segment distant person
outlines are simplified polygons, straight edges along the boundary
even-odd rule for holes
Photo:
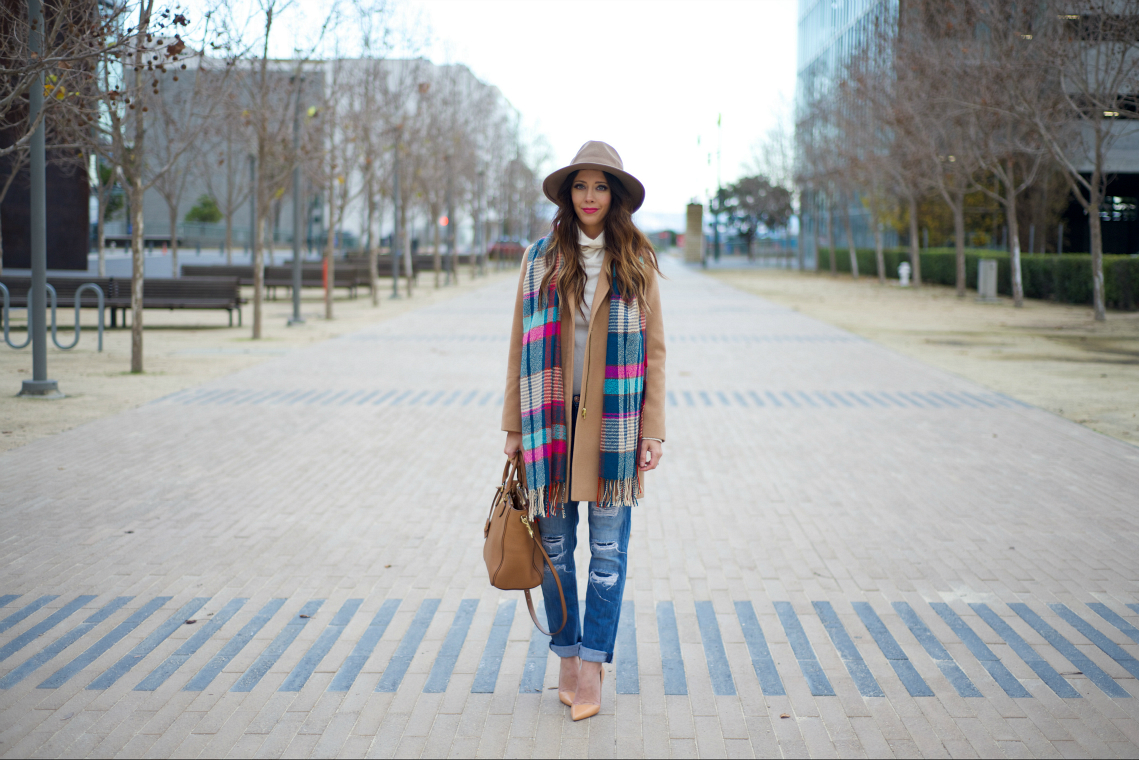
[[[604,663],[612,662],[626,574],[632,508],[643,493],[641,475],[659,465],[665,436],[665,343],[657,277],[659,269],[652,245],[630,218],[644,201],[644,185],[624,170],[619,154],[605,142],[589,141],[579,151],[571,164],[550,174],[543,183],[544,194],[558,206],[550,233],[526,250],[515,304],[502,426],[506,432],[506,456],[524,450],[530,513],[537,518],[543,544],[565,590],[568,620],[549,646],[560,659],[559,698],[570,707],[574,721],[599,713]],[[581,629],[574,558],[579,506],[587,502],[591,554],[584,625]],[[547,568],[542,585],[548,623],[552,632],[562,624],[559,596],[553,574]]]

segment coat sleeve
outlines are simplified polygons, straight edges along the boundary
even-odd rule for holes
[[[658,278],[655,272],[651,272],[651,280],[646,291],[646,304],[650,310],[646,317],[646,366],[642,436],[665,440],[665,372],[666,348]]]
[[[509,347],[502,420],[502,430],[508,432],[523,432],[521,416],[520,380],[523,328],[523,289],[530,253],[529,247],[523,256],[516,297]]]

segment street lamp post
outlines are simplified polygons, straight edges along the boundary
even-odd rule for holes
[[[40,398],[62,398],[57,382],[47,378],[46,298],[47,294],[46,255],[45,141],[45,129],[42,120],[34,131],[30,143],[30,235],[32,279],[28,302],[28,328],[31,334],[33,358],[33,378],[24,381],[19,395]],[[29,0],[30,48],[34,56],[41,59],[43,52],[43,36],[44,20],[41,0]],[[42,70],[33,82],[29,92],[29,120],[33,124],[43,110],[44,76]]]
[[[453,186],[453,159],[447,155],[446,162],[447,168],[446,197],[445,201],[447,209],[447,253],[448,271],[446,281],[447,285],[458,284],[455,260],[456,249],[455,216]]]
[[[287,324],[292,325],[305,323],[301,313],[301,292],[303,277],[302,246],[301,242],[302,230],[302,182],[300,160],[301,104],[301,95],[304,78],[299,76],[295,82],[297,89],[295,106],[293,136],[294,159],[293,182],[293,258],[292,281],[292,299],[293,313]]]

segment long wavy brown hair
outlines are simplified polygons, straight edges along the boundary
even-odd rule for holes
[[[632,222],[631,197],[616,176],[604,171],[611,194],[610,206],[604,221],[605,248],[614,267],[614,285],[625,301],[635,298],[642,312],[647,314],[646,294],[651,270],[660,273],[655,251],[648,239]],[[558,207],[553,223],[551,241],[546,250],[547,268],[541,284],[541,293],[546,293],[555,270],[553,265],[558,251],[563,252],[563,263],[558,271],[557,288],[559,299],[568,301],[584,312],[584,296],[587,277],[581,262],[581,250],[579,244],[579,223],[572,200],[572,186],[578,172],[574,171],[564,180],[557,193]]]

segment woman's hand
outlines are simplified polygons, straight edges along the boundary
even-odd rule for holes
[[[654,440],[644,439],[641,443],[638,460],[639,468],[643,471],[647,471],[655,469],[658,465],[663,454],[663,448],[661,442]]]
[[[517,453],[522,450],[523,444],[523,435],[519,432],[508,432],[507,434],[504,452],[507,457],[512,457]]]

